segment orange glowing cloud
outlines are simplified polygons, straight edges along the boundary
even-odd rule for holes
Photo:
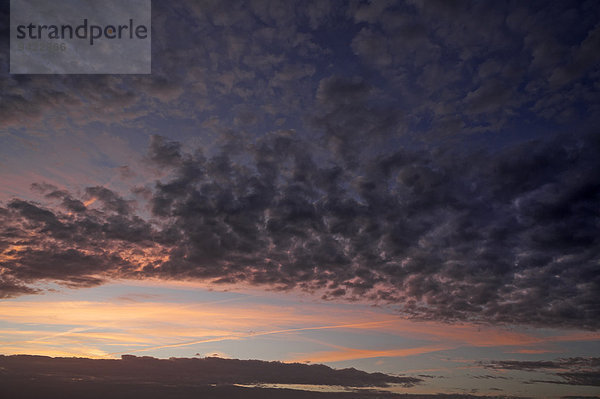
[[[557,351],[556,350],[538,349],[521,349],[513,351],[507,353],[524,354],[538,354],[553,353],[557,353]]]
[[[373,350],[349,348],[345,348],[335,351],[322,351],[306,354],[297,355],[289,360],[291,362],[310,362],[319,363],[332,362],[371,358],[382,357],[403,357],[422,354],[444,350],[454,349],[454,346],[446,345],[433,345],[411,348],[401,348],[381,350]]]
[[[88,200],[84,202],[84,206],[87,207],[91,205],[97,201],[97,198],[95,197],[93,197]]]

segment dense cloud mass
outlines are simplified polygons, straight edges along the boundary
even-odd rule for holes
[[[331,162],[324,165],[313,158],[310,145],[291,132],[272,133],[233,156],[225,150],[207,158],[199,150],[187,154],[178,143],[153,136],[147,159],[170,170],[169,177],[155,183],[148,204],[153,218],[145,220],[137,215],[133,204],[105,187],[88,187],[82,199],[40,183],[34,187],[58,205],[53,209],[16,198],[1,209],[4,296],[32,292],[28,284],[40,280],[57,280],[71,286],[88,286],[101,283],[104,277],[141,278],[148,276],[173,279],[208,279],[217,283],[243,282],[286,290],[296,288],[318,293],[324,297],[392,303],[404,314],[419,318],[526,323],[541,325],[598,328],[598,309],[600,230],[597,213],[600,196],[600,140],[594,135],[577,138],[566,136],[542,143],[533,141],[506,148],[495,153],[468,153],[401,149],[388,155],[362,159],[359,170],[348,171]],[[82,205],[85,198],[96,200],[88,206]]]
[[[129,398],[133,395],[139,395],[145,398],[229,398],[238,399],[247,398],[303,399],[381,399],[474,399],[484,397],[464,394],[397,394],[376,390],[390,383],[406,386],[418,383],[419,379],[408,377],[396,377],[378,373],[371,374],[353,369],[336,370],[320,365],[289,364],[251,360],[245,361],[212,358],[198,359],[174,358],[161,360],[149,357],[124,356],[121,360],[96,360],[81,358],[52,358],[40,356],[0,356],[0,395],[28,399],[42,396],[49,399],[69,397],[104,398]],[[268,388],[261,383],[332,385],[342,385],[346,387],[368,387],[372,388],[343,392],[320,392],[280,388]],[[501,397],[483,396],[492,399]]]
[[[370,119],[381,127],[396,119],[412,131],[443,136],[501,129],[532,118],[555,122],[586,121],[599,110],[597,49],[600,42],[599,7],[595,1],[531,2],[520,4],[508,2],[446,1],[291,1],[285,2],[265,0],[246,2],[208,1],[156,2],[153,6],[153,73],[150,77],[110,75],[88,77],[77,75],[48,76],[30,75],[5,75],[0,84],[0,123],[9,129],[45,123],[57,128],[108,121],[129,125],[138,118],[154,114],[182,113],[200,123],[212,121],[222,127],[264,125],[273,127],[293,121],[301,110],[312,107],[311,99],[322,78],[334,74],[368,77],[374,84],[371,101],[351,119],[341,119],[352,108],[339,101],[326,111],[332,118],[328,127],[350,125],[352,119],[362,125]],[[1,41],[8,48],[8,1],[2,1]],[[356,82],[350,96],[358,94],[367,87]],[[338,139],[348,134],[339,131],[331,133]],[[393,115],[382,115],[393,109]]]
[[[4,375],[8,374],[14,377],[33,376],[46,376],[61,380],[76,378],[83,380],[147,383],[151,382],[165,384],[176,381],[181,384],[207,385],[212,384],[247,384],[270,383],[293,384],[334,385],[360,387],[385,387],[391,384],[399,384],[408,387],[420,383],[420,379],[412,377],[400,377],[377,373],[368,373],[354,369],[335,370],[323,365],[309,365],[294,363],[269,362],[257,360],[220,359],[215,357],[203,358],[177,358],[163,359],[125,355],[120,359],[50,358],[52,357],[16,355],[18,356],[0,356],[0,361]]]
[[[0,124],[7,137],[7,166],[23,166],[8,153],[31,140],[43,148],[67,137],[89,139],[85,160],[61,174],[55,170],[63,160],[58,156],[46,172],[6,178],[7,182],[27,180],[35,196],[7,195],[0,204],[0,298],[43,292],[43,282],[57,282],[73,288],[94,286],[113,278],[197,279],[223,285],[241,283],[274,290],[303,290],[325,300],[346,300],[390,305],[409,318],[596,329],[600,326],[600,141],[598,132],[600,9],[597,2],[493,2],[401,1],[362,2],[184,2],[153,3],[153,72],[152,76],[11,75],[0,81]],[[124,181],[145,173],[153,178],[116,188],[86,175],[103,167]],[[145,148],[144,163],[135,164],[128,152],[113,154],[124,148]],[[66,177],[88,162],[95,167],[83,171],[76,185]]]

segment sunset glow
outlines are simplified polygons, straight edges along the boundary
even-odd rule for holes
[[[545,2],[400,0],[312,1],[259,0],[255,1],[137,0],[102,5],[85,1],[2,0],[3,68],[0,95],[0,397],[31,398],[107,397],[182,398],[310,398],[390,398],[482,398],[600,398],[600,2],[588,1]],[[51,37],[53,19],[70,15],[82,28],[105,26],[92,39]],[[145,37],[108,37],[125,26],[139,26]],[[22,18],[49,19],[18,25]],[[152,20],[133,20],[138,11]],[[56,6],[70,12],[45,12]],[[151,71],[131,68],[151,64]]]

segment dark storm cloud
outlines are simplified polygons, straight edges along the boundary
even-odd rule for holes
[[[600,386],[600,358],[588,357],[590,358],[577,357],[575,358],[564,358],[551,361],[493,361],[484,365],[485,367],[502,370],[539,371],[543,371],[560,378],[560,380],[533,380],[532,382],[572,385],[595,386]]]

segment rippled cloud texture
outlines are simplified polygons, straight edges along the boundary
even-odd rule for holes
[[[414,397],[476,397],[471,395],[557,398],[598,397],[600,302],[600,9],[599,1],[366,1],[192,0],[152,2],[152,75],[9,75],[9,0],[0,4],[0,83],[0,355],[16,374],[0,376],[7,396],[37,396],[42,392],[65,398],[69,387],[96,394],[185,395],[239,396],[320,397],[419,395]],[[302,392],[273,387],[210,386],[208,381],[173,388],[177,377],[165,372],[165,384],[148,388],[145,379],[92,381],[93,371],[68,387],[62,378],[78,378],[72,370],[46,379],[46,369],[71,360],[16,356],[20,354],[104,358],[80,364],[148,366],[243,364],[236,360],[200,360],[204,356],[325,364],[331,367],[258,362],[245,364],[294,379],[261,381],[270,384],[320,383],[325,391],[349,381],[364,386],[362,392]],[[300,377],[321,369],[324,381]],[[334,370],[354,367],[381,374]],[[21,370],[44,363],[41,373]],[[227,383],[256,383],[242,378]]]
[[[600,27],[596,2],[525,3],[439,2],[185,2],[153,4],[153,76],[3,76],[0,121],[7,147],[3,181],[7,187],[0,209],[0,295],[5,298],[39,292],[38,282],[55,281],[70,287],[90,287],[115,278],[200,279],[219,287],[240,284],[284,291],[301,289],[319,298],[387,304],[404,316],[450,322],[467,321],[594,329],[599,328],[599,262],[600,140],[597,131]],[[40,155],[46,142],[52,145],[47,165],[35,160],[26,168],[19,158],[31,144]],[[58,162],[67,149],[56,149],[72,134],[75,152],[71,161]]]
[[[331,161],[325,166],[313,159],[311,145],[290,132],[281,131],[267,135],[235,154],[224,150],[210,157],[183,151],[178,143],[153,135],[147,159],[170,170],[170,177],[156,182],[148,192],[152,220],[138,216],[133,202],[104,187],[87,187],[81,197],[47,184],[33,184],[33,188],[57,206],[48,207],[15,198],[1,208],[3,247],[3,296],[34,292],[30,284],[43,279],[60,281],[71,286],[92,286],[108,278],[209,279],[216,284],[240,282],[283,290],[298,288],[319,293],[325,298],[342,298],[395,304],[403,314],[430,319],[528,323],[546,326],[597,327],[597,298],[598,226],[594,218],[598,196],[600,142],[591,135],[577,139],[558,137],[547,143],[531,141],[491,154],[436,153],[401,149],[390,154],[362,160],[357,169],[345,170]]]

